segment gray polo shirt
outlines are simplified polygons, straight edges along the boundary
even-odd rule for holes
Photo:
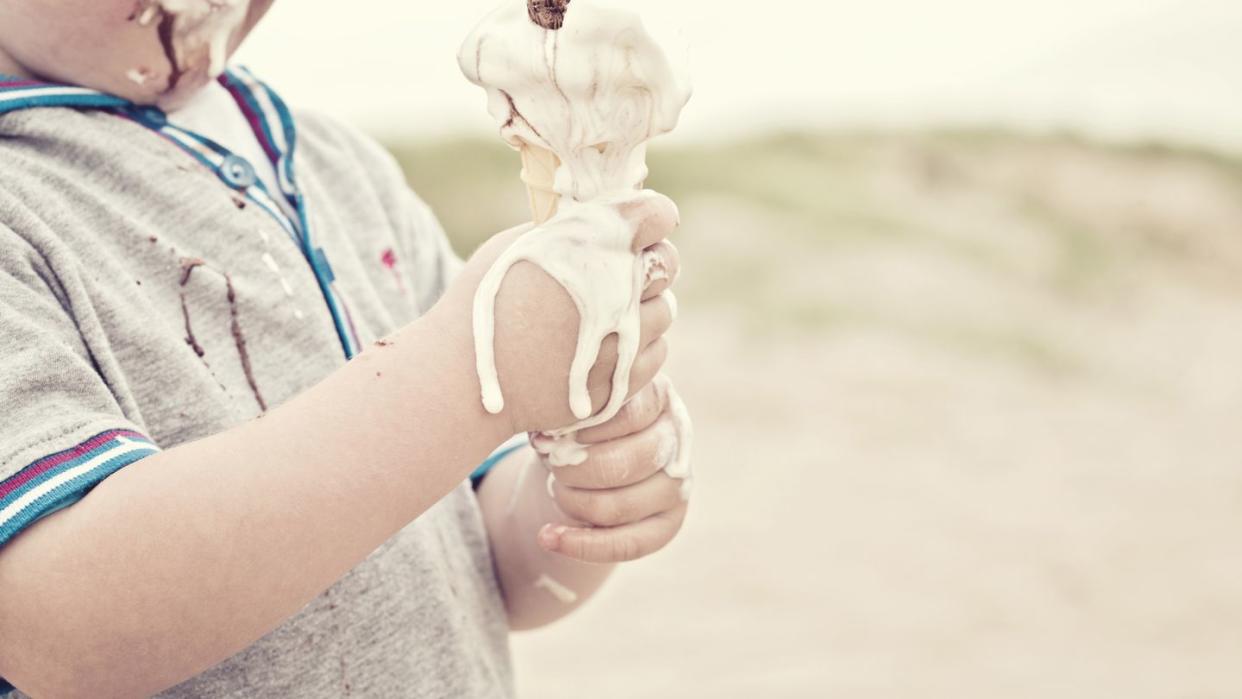
[[[0,518],[0,543],[54,509],[70,505],[106,475],[153,452],[225,430],[293,397],[345,362],[343,348],[315,277],[299,249],[271,215],[246,202],[181,149],[141,125],[105,112],[42,107],[0,116]],[[462,485],[286,623],[232,659],[160,696],[173,697],[493,697],[513,694],[505,618],[478,504],[468,483]],[[434,302],[459,264],[430,210],[409,191],[395,162],[377,145],[342,126],[301,113],[296,169],[317,244],[327,252],[352,331],[364,345],[416,318]]]

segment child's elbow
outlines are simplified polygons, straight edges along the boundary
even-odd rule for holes
[[[54,697],[58,699],[72,699],[113,695],[101,692],[100,688],[108,686],[107,678],[90,676],[79,662],[55,652],[36,650],[46,648],[45,638],[39,638],[39,631],[30,629],[22,631],[17,639],[7,634],[0,640],[0,674],[7,682],[26,695],[33,697]]]

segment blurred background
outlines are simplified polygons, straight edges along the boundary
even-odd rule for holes
[[[652,22],[688,27],[698,91],[677,133],[652,148],[650,185],[677,198],[683,210],[681,306],[670,370],[696,417],[699,485],[687,530],[667,552],[624,568],[606,592],[569,621],[514,640],[519,686],[524,697],[1242,697],[1242,37],[1242,5],[1235,0],[879,0],[869,3],[799,0],[754,5],[696,0],[630,0]],[[375,134],[399,157],[416,189],[435,206],[463,256],[492,232],[528,218],[515,155],[499,142],[481,91],[460,78],[456,46],[494,1],[370,0],[348,14],[336,3],[280,3],[241,57],[296,104],[335,114]]]

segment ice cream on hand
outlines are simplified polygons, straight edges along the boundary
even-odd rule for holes
[[[563,447],[557,451],[585,457],[573,444],[576,431],[608,421],[623,407],[629,391],[629,375],[639,350],[639,308],[651,271],[643,255],[632,250],[636,230],[616,211],[620,204],[639,200],[646,175],[647,142],[673,129],[690,95],[689,84],[633,11],[598,0],[507,0],[473,31],[461,48],[458,61],[467,78],[487,91],[489,110],[506,142],[520,152],[536,229],[519,239],[497,260],[480,285],[473,304],[476,357],[484,407],[495,414],[505,406],[494,359],[494,300],[509,269],[520,260],[534,263],[564,286],[580,313],[580,331],[569,380],[570,407],[579,423],[546,436]],[[617,334],[619,356],[608,403],[594,416],[586,382],[605,338]],[[684,409],[674,410],[679,444],[667,470],[688,480],[689,426]]]

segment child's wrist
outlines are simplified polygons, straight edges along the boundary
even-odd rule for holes
[[[398,382],[409,382],[409,392],[403,402],[408,403],[418,400],[420,396],[433,398],[441,409],[453,413],[460,421],[463,439],[479,439],[489,452],[516,433],[508,410],[496,416],[483,409],[474,358],[473,332],[470,325],[462,322],[438,306],[372,349],[380,362],[389,364]]]

